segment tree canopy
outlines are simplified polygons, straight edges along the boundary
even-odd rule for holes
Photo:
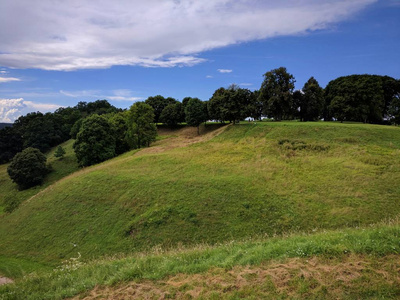
[[[7,169],[9,175],[13,182],[14,182],[18,185],[20,189],[25,189],[36,185],[41,184],[45,176],[48,172],[48,169],[46,165],[46,159],[45,155],[35,148],[29,147],[20,152],[15,155]]]
[[[189,126],[197,127],[198,135],[199,133],[199,127],[202,122],[206,119],[206,115],[204,111],[204,104],[200,99],[196,98],[191,98],[188,102],[185,109],[186,121]]]
[[[91,115],[84,120],[75,142],[73,146],[75,151],[78,162],[80,166],[88,166],[102,162],[115,156],[116,143],[115,130],[106,117],[97,115]]]
[[[287,68],[281,67],[280,68],[274,69],[264,74],[264,80],[262,83],[260,90],[260,99],[263,104],[264,114],[275,119],[275,120],[279,121],[283,119],[290,119],[293,113],[293,96],[292,98],[293,93],[295,80],[293,75],[287,72]]]
[[[157,129],[154,123],[154,112],[153,108],[149,105],[143,102],[137,102],[131,106],[128,113],[128,141],[132,149],[133,148],[140,148],[144,146],[149,146],[155,139],[157,135]]]

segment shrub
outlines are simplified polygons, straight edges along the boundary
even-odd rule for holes
[[[36,185],[41,184],[45,176],[48,172],[48,169],[46,165],[46,159],[45,155],[35,148],[29,147],[19,153],[17,153],[8,167],[7,170],[10,177],[19,187],[21,189],[25,189]]]

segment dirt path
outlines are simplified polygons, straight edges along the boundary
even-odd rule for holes
[[[200,135],[197,134],[197,128],[193,127],[184,127],[178,130],[174,130],[163,128],[158,131],[160,137],[167,137],[153,143],[149,148],[144,148],[132,155],[135,156],[139,156],[149,154],[161,153],[172,149],[186,147],[193,144],[207,141],[217,136],[226,130],[230,125],[223,126],[217,125],[209,125],[206,127],[202,127],[200,131]],[[34,199],[38,196],[52,189],[56,184],[75,177],[84,174],[100,169],[109,164],[115,163],[114,161],[106,162],[105,162],[95,166],[85,168],[75,172],[63,178],[42,190],[21,204],[24,205]],[[122,162],[126,160],[130,160],[133,156],[128,156],[120,160],[117,162]]]

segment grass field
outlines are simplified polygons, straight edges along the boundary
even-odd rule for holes
[[[6,179],[6,166],[0,166],[1,195],[18,195],[21,205],[11,213],[2,215],[0,221],[0,273],[17,279],[34,270],[44,271],[58,266],[64,260],[81,255],[80,261],[85,262],[104,256],[129,255],[157,247],[165,250],[202,244],[214,245],[230,241],[263,240],[273,237],[284,243],[288,234],[311,233],[323,235],[325,230],[342,230],[346,228],[365,228],[371,224],[398,218],[400,210],[400,128],[394,127],[359,124],[281,122],[259,122],[218,128],[210,126],[204,134],[197,138],[195,129],[184,128],[176,131],[163,131],[160,139],[150,148],[130,152],[111,160],[66,176],[76,170],[76,166],[53,166],[57,171],[40,188],[19,192]],[[386,230],[394,230],[393,240],[399,246],[398,224]],[[167,271],[154,279],[160,279],[175,272]],[[211,263],[202,273],[213,267],[227,267]],[[235,256],[231,264],[244,264]],[[393,249],[387,253],[398,254],[398,250]],[[367,254],[367,250],[358,254]]]
[[[295,235],[266,239],[262,241],[251,241],[213,246],[202,245],[191,249],[182,249],[164,252],[157,248],[151,252],[120,258],[116,256],[85,263],[78,257],[64,261],[62,265],[47,273],[41,272],[26,277],[12,285],[0,287],[0,294],[6,299],[59,299],[80,294],[77,299],[130,299],[134,297],[141,299],[177,298],[228,299],[258,299],[263,298],[286,299],[395,299],[400,297],[400,232],[399,220],[390,223],[377,225],[368,228],[339,230],[307,235]]]

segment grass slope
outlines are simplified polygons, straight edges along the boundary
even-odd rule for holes
[[[194,143],[196,136],[182,137],[182,132],[170,133],[168,138],[160,140],[156,146],[137,152],[132,152],[99,165],[85,169],[61,180],[22,205],[11,214],[1,217],[0,234],[3,240],[0,246],[0,255],[6,260],[9,256],[48,265],[56,265],[62,260],[81,254],[83,261],[105,255],[141,251],[157,245],[167,248],[202,243],[218,243],[226,241],[278,235],[290,232],[311,232],[329,229],[363,226],[394,217],[400,214],[400,128],[357,124],[283,122],[279,123],[247,123],[228,127],[225,132],[212,139]]]
[[[166,252],[141,254],[123,258],[110,258],[84,263],[78,258],[71,259],[51,272],[28,276],[12,285],[0,287],[0,295],[5,299],[59,299],[83,293],[79,298],[87,296],[91,299],[106,298],[130,299],[134,296],[148,299],[171,298],[184,298],[201,297],[205,299],[236,299],[240,298],[255,299],[263,298],[286,299],[290,297],[294,299],[306,298],[323,299],[363,299],[372,298],[381,299],[398,298],[400,294],[400,276],[398,272],[400,265],[400,227],[398,220],[389,224],[380,224],[368,228],[339,230],[307,235],[296,235],[272,238],[260,241],[252,241],[214,246],[201,246],[191,249]]]
[[[70,140],[60,145],[67,151],[63,159],[58,159],[53,156],[57,147],[55,147],[46,153],[47,163],[51,165],[53,171],[47,175],[42,185],[21,191],[19,191],[17,185],[12,182],[7,172],[8,164],[0,165],[0,217],[8,205],[12,205],[17,206],[24,201],[35,195],[40,191],[64,177],[78,170],[78,166],[73,148],[73,140]]]

